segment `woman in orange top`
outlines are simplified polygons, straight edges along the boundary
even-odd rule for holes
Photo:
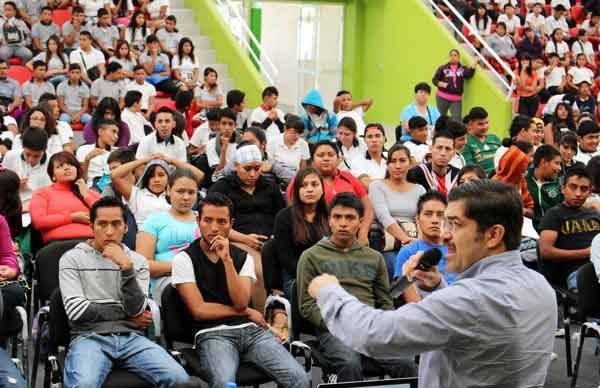
[[[47,171],[54,184],[39,189],[34,192],[30,203],[30,212],[33,226],[41,232],[44,241],[83,238],[93,237],[89,216],[89,210],[96,201],[101,198],[100,194],[88,188],[82,177],[82,167],[73,154],[64,151],[55,154],[50,158]]]
[[[500,160],[496,173],[492,179],[500,181],[515,186],[517,190],[521,195],[524,211],[524,216],[531,218],[533,216],[534,202],[528,190],[525,176],[527,169],[532,159],[533,147],[531,143],[518,141],[510,147]]]
[[[517,95],[519,98],[518,109],[518,113],[526,115],[530,117],[535,117],[539,106],[539,100],[538,93],[544,88],[543,81],[539,77],[538,72],[533,69],[533,63],[530,57],[525,56],[520,61],[520,70],[516,75]]]

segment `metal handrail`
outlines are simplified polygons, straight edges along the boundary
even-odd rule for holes
[[[231,0],[215,0],[220,4],[228,9],[242,28],[243,32],[249,38],[250,42],[242,36],[238,36],[238,40],[243,47],[247,50],[254,61],[260,65],[260,69],[270,85],[275,85],[279,72],[277,68],[263,47],[250,29],[245,20],[239,12],[237,8],[231,3]],[[260,58],[251,47],[251,42],[257,48],[260,53]],[[228,23],[231,29],[232,24]],[[236,34],[232,28],[232,33]],[[227,16],[222,14],[223,18]]]
[[[515,75],[511,68],[497,54],[470,24],[466,20],[454,6],[446,0],[442,0],[444,4],[458,19],[482,45],[490,55],[493,58],[499,63],[502,68],[511,78],[510,84],[489,62],[477,49],[454,23],[450,20],[433,0],[429,0],[430,5],[445,19],[454,31],[461,39],[479,58],[507,90],[506,94],[510,97],[512,95]]]

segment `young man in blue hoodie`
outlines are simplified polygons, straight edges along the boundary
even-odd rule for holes
[[[304,136],[309,143],[316,143],[325,140],[331,140],[335,138],[337,125],[337,116],[333,112],[331,113],[325,108],[322,97],[318,90],[312,89],[305,97],[301,104],[304,109],[306,114],[301,117],[302,121],[304,122],[305,128]]]

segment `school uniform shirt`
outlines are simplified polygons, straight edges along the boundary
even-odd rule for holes
[[[93,19],[97,18],[97,13],[100,8],[102,8],[107,4],[111,4],[109,0],[79,0],[79,5],[83,8],[85,13],[86,19]]]
[[[293,171],[298,171],[301,160],[310,160],[310,153],[308,143],[300,137],[297,142],[290,147],[285,144],[284,138],[284,134],[281,134],[271,139],[271,141],[267,143],[267,153],[269,160],[273,161],[276,160],[282,163]]]
[[[70,84],[68,79],[58,85],[57,90],[57,96],[64,97],[64,102],[65,104],[71,112],[76,113],[82,110],[83,104],[83,99],[89,99],[90,95],[90,91],[88,86],[82,81],[75,85]]]
[[[218,165],[221,157],[217,154],[216,147],[216,137],[209,140],[207,144],[206,151],[207,159],[209,167],[214,167]],[[234,142],[228,144],[226,152],[226,162],[230,162],[234,159],[237,147],[237,144]]]
[[[105,149],[104,153],[93,158],[89,162],[88,167],[87,180],[87,184],[89,187],[93,186],[93,182],[95,177],[100,177],[109,172],[107,160],[110,153],[111,152]],[[83,165],[85,159],[90,152],[96,148],[96,144],[84,144],[77,149],[76,153],[76,157],[79,162]]]
[[[532,28],[535,34],[539,36],[541,33],[541,28],[545,26],[545,22],[546,20],[544,16],[540,14],[536,16],[533,12],[527,14],[526,19],[526,24]]]
[[[40,21],[36,23],[32,26],[31,34],[32,38],[38,38],[40,41],[40,46],[45,50],[47,41],[50,36],[55,35],[60,36],[60,32],[58,26],[52,22],[46,25]]]
[[[147,9],[152,19],[155,19],[159,17],[160,13],[160,8],[164,6],[168,7],[167,8],[166,13],[167,16],[169,13],[169,0],[153,0],[148,3],[148,7]]]
[[[407,180],[410,182],[422,185],[427,191],[432,190],[437,190],[446,197],[453,187],[455,187],[457,183],[457,178],[459,170],[451,165],[450,164],[445,176],[440,176],[434,172],[431,163],[417,165],[410,169],[407,175]]]
[[[547,54],[556,53],[560,58],[564,58],[569,52],[569,48],[568,44],[564,41],[557,43],[551,40],[549,40],[546,45],[545,49],[545,53]]]
[[[125,199],[125,202],[133,214],[137,224],[139,226],[143,225],[147,217],[151,214],[163,211],[167,211],[170,209],[170,205],[166,199],[166,193],[164,192],[159,195],[158,196],[146,188],[141,188],[137,186],[132,186],[129,200]]]
[[[569,69],[568,74],[573,78],[573,84],[577,85],[582,82],[587,82],[591,85],[594,78],[594,72],[586,67],[578,67],[574,66]]]
[[[562,29],[564,33],[568,36],[569,32],[569,27],[567,22],[564,16],[563,16],[559,19],[555,19],[554,15],[549,15],[551,16],[546,17],[545,24],[545,33],[549,36],[554,30],[558,28]]]
[[[14,97],[22,97],[22,91],[21,87],[19,83],[13,79],[8,76],[5,80],[0,80],[0,96],[9,98],[14,101]]]
[[[101,51],[96,49],[92,47],[89,51],[85,51],[79,48],[71,52],[69,58],[69,62],[72,64],[77,63],[86,71],[100,64],[105,64],[105,58]]]
[[[48,93],[55,94],[56,92],[54,86],[50,83],[46,81],[40,83],[36,82],[32,78],[23,85],[23,97],[32,97],[32,106],[38,105],[39,99],[44,93]]]
[[[172,135],[168,140],[159,141],[158,136],[156,131],[155,131],[145,136],[140,142],[136,154],[136,159],[142,159],[150,156],[155,153],[160,153],[166,155],[183,162],[187,162],[187,154],[185,142],[180,137]]]
[[[62,70],[63,69],[68,68],[68,64],[69,64],[67,56],[63,54],[62,58],[63,62],[57,55],[52,56],[48,62],[47,66],[47,70],[50,71]],[[41,61],[46,62],[46,52],[41,52],[35,56],[32,61]]]
[[[14,172],[22,179],[27,177],[27,185],[25,189],[20,190],[19,194],[23,205],[28,206],[32,197],[33,191],[46,186],[49,186],[52,182],[47,172],[47,167],[50,156],[46,154],[36,166],[32,166],[26,162],[22,154],[23,152],[21,149],[17,150],[13,149],[6,153],[2,161],[2,165],[8,169]]]
[[[178,70],[186,81],[191,81],[193,78],[194,69],[195,70],[200,68],[198,59],[196,57],[194,62],[192,62],[191,58],[186,56],[181,60],[177,54],[172,59],[172,70]]]
[[[600,152],[597,151],[593,152],[586,152],[579,148],[578,152],[574,155],[573,159],[575,162],[579,162],[585,164],[583,165],[587,165],[591,158],[595,156],[600,155]]]
[[[125,80],[114,81],[110,81],[103,78],[98,78],[92,82],[91,88],[90,95],[96,98],[100,102],[103,98],[108,97],[112,98],[118,102],[120,99],[125,97],[127,84]]]
[[[365,113],[361,105],[353,110],[349,111],[339,111],[337,114],[338,124],[341,119],[347,117],[351,117],[355,121],[357,129],[357,135],[362,137],[364,134],[365,126],[364,117]]]
[[[430,147],[426,144],[418,144],[411,140],[402,143],[409,149],[411,156],[415,161],[418,164],[424,161],[427,154],[430,153]]]
[[[196,147],[207,146],[208,142],[209,142],[210,138],[216,136],[217,131],[213,133],[210,129],[207,121],[196,128],[190,140],[190,144]]]
[[[575,58],[581,53],[583,53],[586,57],[587,58],[593,57],[595,53],[594,50],[592,43],[588,41],[586,42],[581,42],[577,40],[572,44],[571,49],[573,56]]]
[[[165,28],[161,28],[161,29],[157,31],[156,35],[159,40],[165,45],[167,49],[177,54],[179,41],[184,37],[181,33],[174,31],[169,33]]]
[[[338,169],[345,171],[350,171],[352,161],[356,158],[366,154],[367,150],[367,147],[362,138],[358,138],[358,145],[347,148],[339,142],[337,143],[340,150],[340,157],[343,157],[338,166]]]
[[[109,58],[109,63],[114,62],[121,64],[122,67],[124,71],[128,72],[132,72],[134,68],[137,64],[137,62],[130,59],[115,58],[114,56]]]
[[[369,157],[368,159],[365,155],[361,155],[353,160],[351,164],[351,172],[355,177],[359,178],[366,175],[372,180],[380,180],[384,179],[387,171],[387,162],[384,154],[379,163],[373,159]]]
[[[553,87],[557,87],[561,85],[566,74],[564,67],[560,66],[555,67],[549,75],[545,75],[545,71],[548,69],[548,65],[538,70],[538,76],[543,79],[545,79],[546,85],[546,89]]]
[[[129,43],[131,47],[139,52],[143,52],[145,48],[145,36],[143,32],[143,28],[135,28],[135,32],[132,32],[132,28],[128,26],[125,30],[125,40]],[[150,33],[150,29],[148,26],[146,29],[146,35]]]
[[[521,23],[520,19],[517,15],[513,15],[513,17],[509,18],[506,14],[502,14],[498,16],[497,23],[504,22],[506,25],[506,30],[508,34],[513,34],[520,26],[521,28]]]
[[[268,117],[270,110],[266,110],[262,105],[253,110],[250,116],[249,123],[248,121],[249,126],[253,126],[255,122],[256,124],[264,130],[267,137],[267,143],[273,138],[283,132],[284,128],[280,128],[275,122],[272,122],[264,129],[263,124]],[[276,109],[277,114],[277,118],[283,123],[285,121],[284,114],[280,109]]]
[[[141,107],[142,110],[148,110],[149,106],[149,101],[150,97],[156,97],[156,91],[155,87],[151,84],[145,81],[140,85],[134,80],[127,84],[126,88],[126,92],[132,90],[139,91],[141,94],[142,92]]]
[[[223,93],[221,89],[217,86],[214,90],[210,91],[204,88],[203,85],[200,85],[194,88],[194,98],[199,99],[202,101],[208,101],[215,102],[219,96],[223,97]],[[207,109],[203,108],[198,114],[200,118],[204,120],[206,117]],[[184,61],[185,64],[186,59],[189,61],[190,65],[192,65],[188,58],[186,58]],[[193,75],[190,75],[188,70],[188,74],[191,80]]]
[[[464,168],[466,164],[464,156],[460,153],[456,152],[449,164],[454,167],[460,170],[460,169]]]
[[[134,112],[127,108],[124,108],[121,114],[121,120],[129,126],[130,136],[129,145],[138,143],[146,136],[144,126],[146,125],[150,126],[150,123],[146,119],[143,114],[138,112]]]
[[[105,26],[101,26],[95,25],[97,26],[92,27],[92,35],[95,40],[100,42],[105,45],[107,49],[113,48],[113,44],[115,40],[119,40],[120,37],[118,28],[114,25]]]

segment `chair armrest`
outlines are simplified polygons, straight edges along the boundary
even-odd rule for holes
[[[21,306],[17,306],[16,309],[23,323],[21,333],[21,339],[24,341],[28,341],[29,337],[29,329],[27,313],[25,309]]]
[[[161,322],[160,309],[159,307],[154,300],[150,299],[148,299],[148,305],[152,313],[153,324],[154,326],[155,336],[156,338],[160,338],[161,334]]]
[[[50,373],[50,380],[51,384],[60,384],[62,381],[62,372],[57,358],[54,354],[47,357],[47,373]]]
[[[294,341],[290,344],[291,352],[294,357],[300,357],[300,356],[304,358],[304,367],[307,372],[310,372],[312,368],[312,354],[310,346],[300,341]]]
[[[186,363],[184,357],[183,357],[182,353],[176,350],[169,350],[169,354],[182,366],[183,366],[185,370]]]

